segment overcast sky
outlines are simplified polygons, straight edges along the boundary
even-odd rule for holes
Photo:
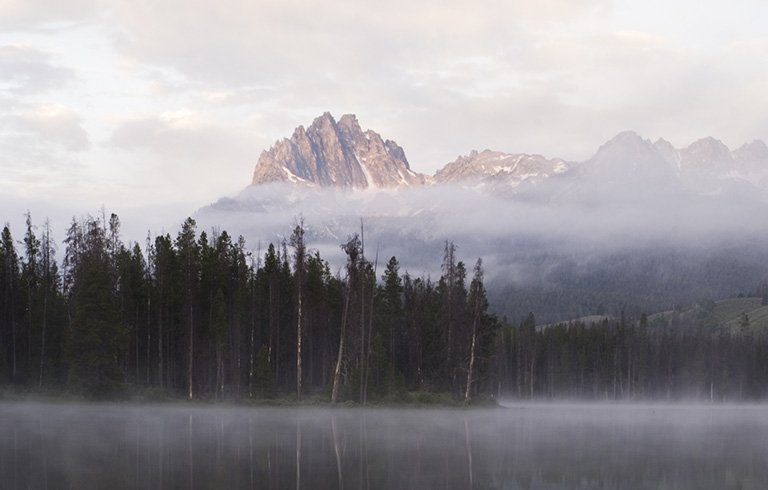
[[[379,0],[1,0],[0,13],[0,220],[12,222],[15,237],[21,238],[21,213],[30,208],[37,223],[50,215],[58,239],[73,215],[96,214],[102,206],[145,229],[176,224],[199,207],[247,187],[260,152],[327,110],[338,119],[345,113],[356,113],[363,129],[372,129],[402,145],[414,170],[430,174],[461,154],[486,148],[584,161],[618,132],[630,129],[652,140],[662,136],[681,148],[704,136],[716,136],[733,149],[753,139],[768,139],[768,30],[768,3],[763,0],[633,0]]]

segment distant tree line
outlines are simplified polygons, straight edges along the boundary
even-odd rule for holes
[[[477,262],[468,287],[464,263],[456,260],[454,244],[446,243],[442,275],[438,282],[401,273],[395,256],[382,265],[365,253],[363,228],[340,245],[347,258],[345,267],[334,274],[318,252],[307,248],[303,220],[296,225],[289,239],[252,254],[242,237],[233,240],[226,231],[197,232],[195,220],[187,218],[176,238],[167,234],[130,244],[122,243],[118,216],[74,218],[65,234],[62,267],[59,271],[48,221],[40,237],[28,214],[23,242],[15,242],[6,224],[0,245],[0,299],[3,308],[0,317],[0,380],[13,386],[62,389],[97,396],[113,396],[131,388],[185,396],[222,399],[265,398],[279,394],[326,394],[334,402],[399,397],[407,390],[450,392],[467,401],[484,388],[490,368],[493,334],[499,326],[488,310],[481,260]]]
[[[705,298],[721,299],[734,297],[740,294],[763,297],[765,293],[755,293],[754,288],[768,277],[768,249],[763,245],[764,241],[739,236],[730,243],[712,243],[705,240],[695,245],[674,245],[674,241],[664,246],[630,245],[611,251],[588,251],[583,254],[568,249],[564,252],[559,246],[567,248],[569,244],[553,245],[547,242],[526,243],[510,245],[501,259],[520,266],[525,272],[511,279],[501,274],[488,274],[489,300],[497,315],[517,320],[534,311],[538,322],[546,324],[593,315],[620,315],[621,311],[637,320],[644,311],[649,314],[694,304]]]
[[[572,322],[537,328],[532,313],[517,326],[504,322],[497,333],[496,351],[493,378],[498,381],[497,391],[520,398],[587,399],[596,400],[681,400],[732,401],[759,400],[768,398],[768,340],[766,336],[752,331],[745,322],[738,331],[732,332],[727,329],[688,328],[667,326],[650,326],[644,313],[636,322],[628,322],[623,314],[616,320],[605,319],[596,323]]]
[[[532,398],[624,399],[693,397],[716,400],[757,399],[768,394],[768,341],[754,334],[649,327],[644,315],[637,321],[621,320],[538,327],[532,313],[515,324],[490,314],[480,258],[469,273],[452,242],[445,242],[439,279],[402,274],[396,257],[381,261],[365,247],[363,226],[340,246],[347,263],[335,274],[320,254],[307,246],[303,219],[295,225],[289,239],[252,252],[241,237],[234,239],[225,231],[198,232],[194,219],[188,218],[177,235],[147,236],[146,243],[122,243],[119,217],[103,215],[72,220],[65,234],[61,270],[55,257],[56,246],[47,220],[39,233],[28,213],[23,240],[15,242],[7,224],[0,235],[0,385],[69,391],[94,396],[115,396],[130,392],[198,398],[240,400],[290,394],[323,396],[334,403],[403,399],[408,391],[448,393],[467,402],[479,394]]]

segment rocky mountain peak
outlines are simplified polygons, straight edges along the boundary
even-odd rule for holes
[[[274,146],[261,154],[254,171],[252,185],[276,182],[292,182],[325,187],[356,188],[380,187],[386,188],[419,186],[425,184],[430,178],[411,171],[403,149],[394,142],[382,139],[380,135],[370,130],[363,132],[356,117],[351,114],[344,115],[337,123],[331,114],[327,112],[315,119],[305,131],[302,125],[296,129],[291,139],[276,142]]]
[[[565,197],[587,202],[631,200],[642,202],[651,190],[657,195],[671,195],[677,193],[680,189],[678,178],[673,167],[659,148],[665,144],[656,145],[631,131],[624,131],[600,147],[595,155],[564,176],[569,183],[564,193]]]
[[[318,187],[343,188],[378,188],[387,189],[422,186],[428,184],[453,184],[506,197],[534,198],[541,193],[552,193],[564,198],[575,197],[584,200],[605,197],[610,199],[632,197],[643,200],[651,190],[660,195],[672,195],[683,191],[706,196],[742,193],[744,186],[752,186],[768,200],[768,145],[759,139],[732,151],[721,141],[711,137],[701,139],[685,148],[677,149],[667,140],[660,138],[654,143],[631,131],[624,131],[602,145],[589,160],[577,163],[533,154],[512,154],[489,150],[473,151],[444,166],[433,178],[413,171],[402,148],[393,141],[384,139],[375,131],[363,129],[355,115],[346,113],[337,121],[327,111],[306,127],[298,126],[289,139],[282,139],[261,154],[253,174],[252,185],[274,182],[285,182]]]
[[[619,133],[606,144],[612,145],[615,144],[621,144],[625,145],[632,144],[644,145],[648,142],[635,132],[631,130],[627,130]]]
[[[596,156],[602,153],[609,153],[617,151],[625,152],[633,150],[642,153],[652,153],[656,152],[654,145],[648,140],[643,138],[634,131],[623,131],[610,140],[599,148]]]
[[[726,145],[719,140],[712,137],[708,137],[699,140],[690,145],[687,149],[684,150],[685,157],[692,161],[714,160],[721,161],[731,161],[732,157],[731,152]]]
[[[720,141],[710,136],[699,140],[684,149],[680,150],[680,170],[681,178],[685,185],[699,193],[708,195],[721,193],[722,183],[720,177],[731,173],[734,168],[734,161],[730,150]]]
[[[679,151],[668,141],[660,137],[653,145],[662,156],[670,165],[670,166],[679,171],[679,167],[680,157]]]
[[[436,183],[468,182],[478,185],[488,185],[499,190],[503,188],[513,189],[523,184],[529,184],[550,178],[567,170],[572,165],[561,159],[548,159],[540,155],[518,154],[510,154],[486,149],[478,153],[475,149],[467,156],[460,156],[453,162],[448,164],[434,175]]]
[[[338,127],[344,134],[349,136],[353,140],[364,134],[355,115],[353,114],[344,114],[340,119],[338,123]]]
[[[768,145],[761,140],[755,140],[751,143],[745,144],[732,152],[733,157],[735,161],[742,165],[745,165],[752,170],[767,170],[766,165],[768,162]]]
[[[644,139],[632,131],[626,131],[619,134],[599,148],[596,154],[585,164],[608,174],[617,172],[624,173],[630,173],[668,170],[669,165],[657,147],[648,140]]]

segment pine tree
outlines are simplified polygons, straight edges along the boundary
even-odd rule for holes
[[[464,398],[465,403],[471,401],[473,384],[474,380],[476,359],[478,355],[478,334],[483,335],[479,331],[482,327],[483,319],[488,307],[488,303],[485,290],[483,284],[483,275],[482,260],[478,257],[474,270],[474,276],[470,286],[469,303],[472,313],[471,341],[470,342],[466,386]]]
[[[4,339],[11,339],[3,343],[5,348],[2,353],[8,365],[9,380],[14,384],[18,382],[18,334],[17,321],[19,310],[17,303],[19,296],[19,260],[9,226],[6,222],[0,237],[0,273],[2,297],[0,297],[3,307],[0,313],[0,333]]]
[[[146,336],[142,334],[141,325],[145,323],[146,313],[146,297],[148,293],[145,276],[146,264],[140,247],[137,242],[129,249],[119,242],[110,244],[111,249],[117,248],[116,260],[120,305],[122,323],[126,331],[128,345],[125,350],[132,353],[126,360],[126,365],[133,364],[131,371],[134,381],[137,386],[146,369],[142,361],[142,354],[147,351],[143,343]],[[144,363],[148,363],[149,359],[143,359]]]
[[[182,311],[181,316],[186,333],[187,353],[186,357],[188,398],[192,400],[194,393],[195,329],[197,298],[200,268],[199,246],[195,239],[196,223],[194,219],[188,217],[184,222],[176,240],[176,246],[179,255],[182,285]]]
[[[469,336],[468,329],[467,292],[465,284],[466,274],[466,269],[463,262],[457,261],[455,245],[451,242],[446,242],[443,256],[442,273],[438,286],[438,290],[440,297],[440,320],[442,327],[435,339],[435,347],[443,351],[445,357],[440,374],[441,382],[445,387],[456,393],[460,392],[460,385],[459,374],[465,370],[463,347],[466,343]]]
[[[36,227],[32,224],[31,213],[26,212],[26,232],[24,238],[24,261],[22,262],[21,281],[26,300],[24,324],[25,328],[23,341],[26,348],[26,353],[23,373],[25,377],[29,377],[33,371],[32,353],[33,347],[33,340],[38,327],[35,314],[38,310],[37,299],[41,281],[39,268],[41,244],[34,231]]]
[[[267,346],[262,345],[259,350],[255,362],[254,385],[257,398],[273,398],[275,394],[274,378],[269,357],[269,350]]]
[[[230,247],[228,255],[230,302],[231,306],[230,311],[230,364],[232,391],[234,397],[238,402],[241,398],[242,378],[244,370],[243,360],[244,354],[244,346],[248,345],[247,340],[244,336],[247,331],[245,327],[250,315],[250,303],[251,291],[249,285],[252,272],[247,263],[246,243],[243,236],[239,236],[236,242]]]
[[[354,293],[357,289],[359,270],[359,262],[362,260],[361,245],[360,237],[356,234],[348,238],[348,242],[340,246],[347,256],[347,277],[346,284],[344,288],[344,304],[341,325],[337,358],[334,371],[331,402],[333,405],[337,404],[340,381],[342,363],[345,355],[345,343],[350,311]]]
[[[177,336],[170,334],[176,330],[178,319],[177,311],[180,297],[178,287],[181,282],[180,277],[179,257],[177,252],[174,248],[169,234],[156,236],[151,263],[154,274],[154,281],[153,288],[156,296],[155,307],[157,326],[157,363],[158,383],[161,388],[171,388],[174,377],[173,367],[170,362],[170,354],[174,349],[172,342]]]
[[[404,331],[403,300],[402,302],[403,289],[402,280],[399,275],[399,264],[395,256],[390,258],[382,277],[383,285],[381,305],[387,339],[386,341],[390,371],[389,381],[395,380],[395,372],[401,365],[400,358],[406,359],[400,351],[404,343],[402,339]],[[392,388],[391,383],[388,388],[391,394]]]
[[[64,299],[62,295],[61,280],[55,256],[56,247],[51,235],[50,221],[46,218],[41,239],[40,265],[41,275],[41,286],[39,294],[43,296],[42,300],[38,299],[38,304],[42,303],[41,333],[40,340],[38,387],[42,387],[47,366],[54,371],[58,369],[60,362],[64,328],[66,323]]]
[[[279,259],[274,244],[270,243],[266,252],[264,260],[263,274],[266,279],[262,282],[266,287],[267,309],[269,329],[268,340],[269,357],[271,364],[272,372],[275,377],[274,384],[277,388],[280,371],[279,357],[280,353],[280,317],[281,295],[281,284]]]
[[[99,221],[89,217],[82,225],[73,222],[65,242],[69,244],[65,260],[70,289],[69,303],[72,318],[66,341],[66,357],[68,365],[68,385],[74,390],[96,396],[110,395],[123,389],[124,373],[120,360],[124,352],[125,330],[122,325],[115,281],[116,273],[111,267],[105,232]]]
[[[291,237],[290,243],[294,250],[294,268],[296,299],[297,322],[296,367],[296,387],[297,399],[301,399],[302,385],[302,343],[303,301],[306,271],[306,257],[307,253],[304,238],[305,233],[303,216],[299,223],[295,228]]]

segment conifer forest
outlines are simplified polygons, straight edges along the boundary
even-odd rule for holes
[[[199,231],[193,218],[185,220],[177,236],[149,234],[145,243],[123,243],[117,215],[73,219],[63,238],[61,257],[48,220],[38,227],[28,213],[23,237],[17,239],[6,224],[0,238],[0,389],[74,394],[100,398],[136,396],[241,401],[282,396],[313,397],[334,403],[396,403],[416,392],[427,400],[432,393],[465,402],[481,397],[613,400],[627,399],[736,401],[764,399],[768,393],[768,339],[753,332],[654,325],[645,315],[537,326],[534,312],[521,319],[498,318],[489,310],[482,259],[459,260],[455,244],[446,241],[440,263],[441,277],[413,277],[400,268],[397,257],[379,257],[366,246],[363,228],[352,231],[340,246],[347,263],[335,272],[306,239],[303,219],[293,226],[290,238],[255,251],[223,230]]]

